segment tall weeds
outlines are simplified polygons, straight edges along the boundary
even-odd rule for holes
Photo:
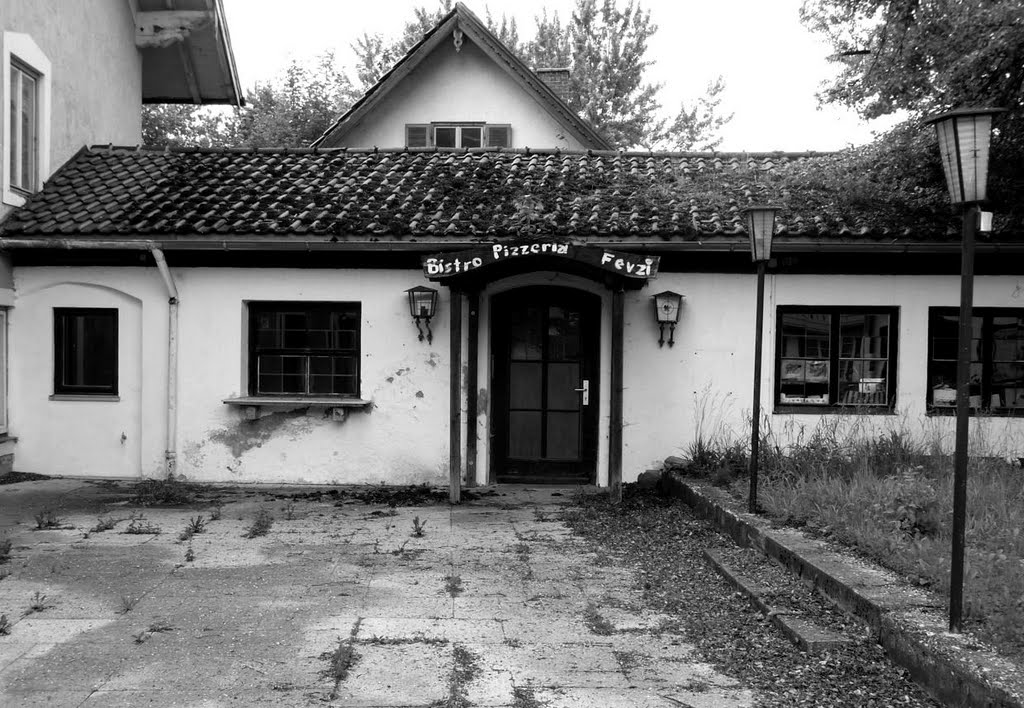
[[[855,548],[918,584],[948,595],[952,520],[952,460],[936,439],[911,433],[908,426],[897,420],[886,431],[869,430],[859,416],[827,416],[812,429],[790,422],[780,436],[770,428],[770,418],[763,422],[760,461],[759,502],[771,516],[791,525],[801,526]],[[1024,658],[1024,554],[1024,472],[1015,461],[977,455],[970,460],[968,487],[967,558],[965,569],[965,616],[968,621],[985,625],[986,634],[1017,657]],[[718,435],[690,448],[695,465],[715,479],[724,463],[743,469],[745,461],[735,462],[738,449],[745,455],[749,445],[738,445],[736,437]],[[972,453],[984,448],[972,444]]]

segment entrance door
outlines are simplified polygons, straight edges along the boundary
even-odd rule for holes
[[[493,393],[492,462],[498,482],[547,483],[592,483],[596,480],[600,297],[564,288],[537,287],[520,289],[496,296],[492,304]]]

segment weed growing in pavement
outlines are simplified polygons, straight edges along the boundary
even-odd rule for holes
[[[287,520],[293,520],[295,517],[295,505],[294,501],[290,500],[282,507],[283,516]]]
[[[34,515],[37,530],[42,530],[46,529],[59,528],[63,525],[64,521],[54,510],[49,509],[45,509],[38,512]]]
[[[430,708],[468,708],[472,705],[467,696],[467,687],[479,674],[480,669],[478,656],[467,650],[464,646],[456,644],[453,649],[454,664],[449,679],[449,688],[448,697],[430,704]]]
[[[0,636],[5,636],[10,634],[13,625],[9,620],[6,614],[0,614]]]
[[[195,558],[195,554],[191,543],[186,550],[184,558],[185,562],[189,563],[194,562]]]
[[[143,506],[171,506],[189,504],[195,500],[195,496],[200,487],[174,478],[169,478],[143,480],[133,487],[132,501]]]
[[[206,532],[206,521],[201,515],[196,517],[191,518],[185,529],[181,533],[178,537],[180,541],[189,541],[194,535]]]
[[[0,569],[0,581],[4,580],[5,579],[11,575],[11,571],[9,569],[3,568],[4,569]]]
[[[45,610],[53,607],[53,603],[47,603],[47,596],[39,591],[37,590],[30,599],[29,609],[26,614],[37,613],[45,611]]]
[[[412,522],[412,526],[413,530],[411,535],[415,537],[424,537],[424,530],[427,522],[425,519],[422,523],[417,515],[415,516]]]
[[[462,583],[461,577],[457,575],[448,575],[443,577],[445,585],[445,590],[450,596],[454,598],[461,594],[464,590]]]
[[[274,520],[272,515],[265,509],[261,508],[257,514],[253,522],[243,537],[250,539],[267,535],[271,528]]]
[[[132,611],[141,598],[127,595],[122,595],[120,599],[120,604],[118,614],[126,614]]]
[[[13,546],[12,541],[8,538],[5,537],[0,540],[0,564],[9,563],[11,551]]]
[[[627,651],[613,650],[613,655],[620,667],[622,671],[628,675],[632,670],[638,667],[641,663],[639,654],[634,651]]]
[[[614,625],[608,620],[600,614],[596,606],[592,603],[588,603],[587,607],[585,608],[583,618],[584,622],[590,631],[594,634],[604,636],[608,636],[614,633]]]
[[[223,512],[223,503],[218,500],[211,509],[209,515],[210,521],[216,521],[221,519]]]
[[[536,698],[534,689],[529,686],[515,686],[513,689],[513,699],[512,708],[543,708],[544,704],[540,703]]]
[[[513,648],[518,648],[522,646],[522,641],[514,637],[510,638],[506,637],[503,641],[503,645]]]
[[[153,634],[162,633],[173,631],[173,627],[167,623],[160,620],[149,625],[147,629],[142,630],[132,636],[136,644],[141,644],[148,640]]]
[[[97,521],[96,525],[89,529],[89,533],[99,533],[113,529],[121,519],[115,519],[109,515],[105,517],[101,516],[97,517]]]
[[[338,689],[340,685],[347,677],[358,656],[354,650],[355,639],[363,619],[359,618],[354,624],[348,637],[340,639],[336,648],[332,651],[324,652],[319,658],[328,662],[328,666],[323,670],[321,675],[334,681],[329,699],[334,701],[338,696]]]
[[[142,514],[131,516],[129,524],[123,533],[137,535],[157,535],[161,533],[161,528],[147,520]]]

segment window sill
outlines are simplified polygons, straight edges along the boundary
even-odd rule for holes
[[[886,406],[826,405],[775,405],[773,414],[811,414],[818,415],[822,414],[841,415],[896,415],[895,410]]]
[[[222,400],[225,405],[241,407],[245,420],[256,420],[259,416],[259,408],[264,407],[271,407],[322,406],[331,411],[331,416],[334,420],[341,421],[346,418],[350,409],[359,409],[368,412],[372,407],[374,402],[368,400],[353,398],[342,398],[322,396],[282,396],[278,397],[270,396],[244,396]]]
[[[116,402],[120,401],[119,395],[99,394],[54,394],[49,396],[49,400],[54,401],[85,401],[108,402]]]
[[[1019,417],[1024,418],[1024,408],[1002,409],[993,410],[989,409],[970,408],[969,411],[969,417],[987,417],[1010,418]],[[929,406],[925,415],[939,417],[956,417],[957,410],[955,406],[943,406],[941,407]]]

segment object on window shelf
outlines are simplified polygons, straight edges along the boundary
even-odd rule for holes
[[[951,407],[956,405],[956,390],[952,388],[946,387],[933,390],[933,405]]]

